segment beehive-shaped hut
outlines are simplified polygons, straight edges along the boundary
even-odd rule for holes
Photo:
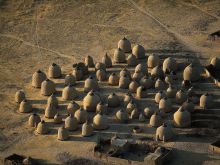
[[[145,58],[145,51],[144,47],[138,44],[136,45],[132,48],[132,54],[133,54],[138,58],[136,59],[141,59]]]
[[[168,74],[170,75],[166,75],[165,80],[166,83],[169,84],[173,84],[174,81],[172,75]]]
[[[64,141],[68,139],[69,137],[69,133],[67,129],[63,126],[58,129],[58,134],[57,139],[61,141]]]
[[[118,96],[114,93],[113,93],[109,95],[107,99],[108,105],[108,107],[116,107],[120,106],[120,100]]]
[[[158,66],[154,67],[151,71],[151,76],[154,78],[162,78],[160,79],[164,78],[164,73],[160,66]]]
[[[109,76],[108,83],[110,85],[116,86],[119,85],[119,77],[115,74],[117,73],[113,73]]]
[[[141,71],[135,71],[133,75],[132,74],[132,79],[137,82],[139,82],[144,75]]]
[[[102,63],[104,63],[107,68],[113,67],[112,66],[112,61],[110,56],[108,56],[107,52],[102,58]]]
[[[138,61],[135,55],[131,54],[127,57],[127,65],[133,67],[137,65],[138,63]]]
[[[165,97],[166,97],[166,95],[163,91],[159,91],[159,92],[155,94],[155,102],[159,104],[160,100]]]
[[[32,76],[32,86],[36,88],[40,88],[41,87],[41,83],[45,80],[47,79],[47,77],[45,73],[40,70],[36,71]]]
[[[22,90],[18,90],[15,94],[15,101],[16,103],[20,103],[26,98],[25,95],[24,91]]]
[[[54,122],[55,124],[59,124],[62,123],[62,116],[58,113],[56,113],[54,117]]]
[[[126,110],[130,115],[132,111],[136,108],[137,108],[137,106],[134,100],[131,100],[127,105]]]
[[[129,91],[133,93],[136,93],[138,86],[139,88],[139,83],[138,85],[137,81],[134,80],[130,82],[132,83],[129,84]]]
[[[97,105],[96,107],[96,111],[97,113],[101,112],[103,114],[107,114],[108,107],[107,106],[104,102],[100,101]]]
[[[173,117],[174,121],[174,125],[177,127],[183,128],[185,127],[189,127],[191,124],[191,114],[187,111],[182,108],[184,107],[180,107],[174,114],[174,119]]]
[[[97,114],[96,114],[93,119],[93,127],[98,130],[103,130],[108,129],[109,125],[107,116],[103,114],[101,112]]]
[[[24,99],[20,104],[19,108],[19,112],[22,113],[28,113],[32,111],[32,106],[28,100]]]
[[[215,58],[212,58],[210,63],[216,70],[220,70],[220,59],[217,57],[213,57]]]
[[[38,124],[41,120],[40,116],[34,113],[34,114],[31,115],[28,120],[28,125],[31,127],[37,127]]]
[[[136,93],[136,97],[140,99],[141,98],[146,98],[148,94],[147,91],[147,89],[145,87],[141,86],[140,85],[137,89]]]
[[[201,76],[200,75],[200,68],[198,68],[198,66],[196,64],[192,63],[191,64],[187,66],[184,70],[183,75],[183,79],[186,80],[193,81],[197,81],[199,80]]]
[[[41,94],[45,96],[49,96],[56,92],[55,85],[56,84],[52,81],[48,79],[46,79],[46,80],[42,82],[41,87]]]
[[[152,88],[154,85],[154,81],[152,77],[150,76],[145,76],[141,78],[140,83],[141,85],[147,89]]]
[[[158,78],[155,83],[155,89],[159,90],[163,90],[166,89],[166,85],[164,81],[159,78]]]
[[[213,102],[214,104],[213,99],[213,98],[210,94],[206,93],[204,94],[200,97],[200,107],[206,109],[212,108],[213,106]]]
[[[65,128],[69,130],[70,131],[75,131],[78,127],[78,123],[76,118],[70,114],[65,120]]]
[[[65,87],[62,92],[62,99],[65,100],[72,100],[78,97],[78,91],[73,87],[75,86],[69,85]]]
[[[73,68],[72,75],[75,77],[76,81],[82,80],[83,78],[83,73],[82,68],[81,70],[79,66],[77,66]]]
[[[194,108],[195,105],[194,104],[190,99],[187,99],[183,104],[182,106],[184,110],[187,110],[189,112],[194,112],[195,109]]]
[[[60,66],[54,63],[53,64],[49,66],[48,73],[49,78],[57,78],[61,77],[61,70]]]
[[[99,86],[97,80],[91,76],[90,76],[85,80],[84,87],[84,92],[88,92],[92,90],[94,91],[98,91],[99,90]]]
[[[71,101],[67,106],[67,109],[69,115],[70,113],[73,117],[75,113],[79,108],[80,110],[80,106],[74,101]]]
[[[95,112],[96,111],[96,107],[99,102],[101,101],[99,96],[92,91],[91,91],[84,97],[83,102],[83,108],[87,111],[91,111]]]
[[[87,121],[88,115],[87,111],[86,111],[82,108],[81,108],[75,112],[75,115],[74,115],[78,122],[79,123],[81,124],[86,122]]]
[[[84,61],[85,65],[89,68],[91,68],[95,66],[94,63],[93,58],[91,56],[87,56]]]
[[[171,57],[169,57],[165,59],[163,63],[163,69],[164,73],[167,72],[173,71],[177,71],[178,67],[178,65],[176,61],[176,60]]]
[[[169,85],[169,86],[166,91],[166,94],[168,98],[175,98],[176,97],[177,89],[177,88],[170,84]]]
[[[139,111],[137,107],[133,109],[130,116],[131,119],[138,119],[139,117],[140,112]]]
[[[126,38],[125,37],[119,41],[118,44],[118,48],[119,48],[125,52],[126,53],[132,52],[131,51],[131,45],[130,41]]]
[[[126,123],[129,119],[129,115],[128,114],[124,109],[120,109],[120,110],[116,112],[116,119],[122,123]]]
[[[87,137],[93,135],[93,128],[92,124],[90,124],[87,120],[82,126],[82,135],[83,137]]]
[[[104,63],[98,62],[95,64],[95,71],[102,69],[102,70],[106,71],[106,65]]]
[[[58,100],[56,96],[54,95],[56,94],[53,94],[49,96],[47,100],[47,105],[51,104],[55,107],[58,108]]]
[[[147,70],[147,65],[145,63],[142,63],[138,64],[135,68],[135,72],[141,72],[145,75],[149,74],[148,73]]]
[[[57,111],[56,107],[52,104],[51,104],[47,105],[47,106],[45,110],[45,117],[47,118],[51,118],[49,119],[54,118],[55,114],[56,116]]]
[[[48,133],[49,131],[49,129],[47,123],[43,120],[39,122],[36,129],[36,133],[39,134],[43,135]]]
[[[155,112],[154,108],[152,106],[148,106],[144,108],[144,113],[145,117],[149,119]]]
[[[179,90],[176,94],[176,101],[179,105],[180,104],[184,103],[187,99],[188,97],[187,92],[185,92],[185,91],[181,89],[182,90]]]
[[[122,49],[118,48],[114,51],[114,55],[113,60],[115,63],[125,63],[126,62],[126,58],[125,54]]]
[[[163,121],[161,116],[156,112],[151,116],[150,121],[150,123],[149,124],[153,127],[158,127],[162,125]]]
[[[172,103],[170,99],[166,97],[165,97],[161,99],[159,103],[159,110],[161,110],[165,112],[165,113],[173,111],[172,110]]]
[[[130,88],[129,87],[130,81],[131,81],[129,77],[125,75],[123,76],[121,76],[119,80],[119,88],[126,89]]]
[[[134,99],[131,93],[129,92],[125,94],[124,97],[124,101],[123,99],[124,103],[125,108],[126,107],[130,101],[134,100]]]
[[[129,70],[128,71],[126,67],[122,69],[119,74],[120,77],[126,76],[130,78],[131,78],[131,74]]]
[[[149,68],[153,68],[160,65],[160,60],[159,56],[155,55],[156,54],[152,54],[148,57],[147,64]]]
[[[99,81],[105,81],[107,79],[107,75],[106,71],[105,71],[101,69],[99,70],[97,70],[96,73],[96,77],[98,80]]]
[[[165,124],[163,124],[159,127],[157,128],[156,133],[156,139],[157,141],[160,140],[164,142],[171,140],[173,137],[173,132],[171,126],[168,126],[168,125],[164,123]]]
[[[65,80],[64,84],[65,86],[70,85],[75,85],[76,83],[76,79],[72,74],[68,74],[65,76]]]

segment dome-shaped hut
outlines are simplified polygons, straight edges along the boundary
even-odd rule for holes
[[[125,94],[124,97],[124,101],[123,99],[124,103],[125,108],[126,107],[130,101],[134,100],[134,99],[131,93],[129,92]]]
[[[141,86],[140,85],[137,89],[136,93],[136,97],[139,98],[146,98],[148,94],[147,91],[147,89],[145,87]]]
[[[69,137],[69,133],[67,129],[63,126],[58,129],[58,134],[57,139],[61,141],[64,141],[68,139]]]
[[[176,60],[171,57],[169,57],[165,59],[163,63],[163,68],[164,74],[166,72],[177,71],[178,67],[178,65],[176,61]]]
[[[82,108],[81,108],[76,111],[74,116],[77,120],[79,124],[85,123],[87,120],[88,115],[87,111],[86,111]]]
[[[154,78],[160,78],[160,79],[164,78],[164,73],[160,66],[158,66],[154,67],[151,71],[151,76]]]
[[[54,95],[56,94],[53,94],[49,96],[47,100],[47,105],[51,104],[55,107],[58,108],[58,100],[56,96]]]
[[[182,108],[184,107],[180,107],[174,114],[174,119],[173,117],[174,121],[174,125],[177,127],[183,128],[184,127],[189,127],[191,124],[191,116],[190,112],[187,111]]]
[[[108,107],[107,106],[104,102],[100,101],[97,105],[96,107],[96,111],[97,113],[101,112],[103,114],[107,114]]]
[[[107,52],[102,58],[102,63],[104,63],[107,68],[113,67],[112,66],[112,61],[110,56],[108,56]]]
[[[65,100],[72,100],[78,97],[78,91],[73,87],[75,86],[69,85],[65,87],[62,92],[62,99]]]
[[[106,71],[106,65],[104,63],[98,62],[97,62],[95,66],[95,71],[102,69],[102,70]]]
[[[49,130],[47,123],[43,120],[41,120],[38,124],[36,129],[36,133],[39,134],[44,135],[42,134],[46,134],[50,131]]]
[[[119,85],[119,77],[115,74],[117,73],[113,73],[109,76],[108,83],[110,85],[116,86]]]
[[[129,115],[128,114],[124,109],[120,109],[120,110],[116,112],[116,119],[122,123],[126,123],[129,119]]]
[[[164,123],[164,124],[161,125],[161,126],[157,128],[156,133],[156,139],[157,141],[160,140],[164,142],[168,141],[173,138],[173,132],[171,126],[168,126],[168,125]]]
[[[159,91],[159,92],[155,94],[155,102],[159,104],[160,100],[165,97],[166,97],[166,95],[163,91]]]
[[[49,78],[57,78],[61,77],[61,70],[60,66],[54,63],[53,64],[49,66],[48,73]]]
[[[200,107],[206,109],[212,108],[213,106],[213,98],[210,94],[207,93],[203,94],[200,98]]]
[[[177,88],[170,84],[169,85],[169,86],[166,91],[166,94],[168,98],[175,98],[176,97],[177,89]]]
[[[84,87],[84,92],[88,92],[92,90],[94,91],[98,91],[99,90],[99,86],[97,80],[91,76],[90,76],[85,80]]]
[[[121,76],[119,80],[119,88],[126,89],[130,88],[129,87],[130,81],[131,81],[129,77],[126,75],[122,76]]]
[[[65,80],[64,84],[65,86],[70,85],[75,85],[76,83],[76,79],[72,74],[68,74],[65,76]]]
[[[118,48],[119,48],[125,52],[126,53],[132,52],[131,51],[131,45],[130,41],[126,38],[124,37],[123,39],[119,40],[118,44]]]
[[[126,67],[122,69],[119,74],[120,77],[126,76],[130,78],[131,80],[131,74],[129,70],[128,71]]]
[[[144,47],[138,44],[136,45],[132,48],[132,54],[133,54],[138,58],[136,59],[141,59],[145,58],[145,51]]]
[[[62,116],[58,113],[56,113],[54,117],[54,122],[55,124],[59,124],[62,123]]]
[[[137,82],[139,82],[144,75],[141,71],[135,71],[133,75],[132,74],[132,79]]]
[[[139,83],[138,85],[137,81],[134,80],[130,82],[132,83],[129,84],[129,91],[133,93],[136,93],[138,86],[139,88]]]
[[[96,114],[93,119],[93,127],[98,130],[101,130],[108,129],[109,125],[107,116],[103,114],[101,112],[97,114]]]
[[[88,120],[82,125],[82,135],[83,137],[87,137],[93,135],[93,129],[92,124],[89,123]]]
[[[151,116],[150,121],[150,123],[149,124],[153,127],[158,127],[162,125],[163,121],[161,116],[156,112]]]
[[[74,101],[71,101],[67,106],[67,109],[69,115],[70,113],[73,117],[75,113],[79,108],[80,110],[80,106]]]
[[[53,92],[54,94],[56,90],[55,87],[55,83],[52,81],[48,79],[47,79],[43,81],[41,85],[41,94],[45,96],[49,96],[53,94]]]
[[[77,66],[73,68],[72,75],[75,77],[76,81],[82,80],[83,78],[83,73],[82,68],[81,70],[79,66]]]
[[[116,107],[120,106],[120,100],[118,96],[114,93],[113,93],[109,95],[107,99],[108,105],[108,107]]]
[[[186,80],[193,81],[197,81],[199,80],[201,76],[200,75],[200,70],[196,64],[192,63],[191,64],[187,66],[184,70],[183,75],[183,79]]]
[[[135,55],[131,54],[127,57],[127,62],[128,66],[129,66],[133,67],[138,65],[138,61]]]
[[[22,90],[18,90],[15,94],[15,101],[16,103],[20,103],[26,98],[25,95],[24,91]]]
[[[19,112],[22,113],[28,113],[32,111],[32,106],[28,100],[24,99],[20,104],[19,108]]]
[[[126,110],[130,115],[132,111],[136,108],[137,108],[137,106],[134,100],[131,100],[127,105]]]
[[[147,89],[152,88],[154,85],[154,81],[152,77],[150,76],[145,76],[141,78],[140,83],[141,85]]]
[[[96,107],[99,102],[101,101],[99,96],[92,91],[91,91],[84,97],[83,102],[83,108],[87,111],[91,111],[95,112],[96,111]]]
[[[85,56],[84,64],[85,62],[85,66],[88,66],[86,67],[91,68],[95,66],[94,63],[93,58],[91,56],[87,56],[86,58]]]
[[[142,63],[138,64],[135,68],[135,72],[141,72],[145,75],[149,74],[148,73],[147,70],[147,65],[145,63]]]
[[[49,119],[54,118],[55,114],[56,116],[57,111],[56,107],[52,104],[51,104],[47,105],[47,106],[45,110],[45,117],[47,118],[51,118]]]
[[[36,71],[32,76],[32,86],[36,88],[40,88],[41,87],[41,83],[45,80],[47,79],[47,77],[45,73],[40,70]]]
[[[215,58],[212,58],[210,63],[216,70],[220,70],[220,59],[217,57],[213,57]]]
[[[160,65],[160,60],[159,56],[155,54],[151,54],[148,58],[147,63],[147,65],[149,68],[153,68]]]
[[[105,71],[101,69],[100,69],[96,71],[96,77],[98,80],[99,81],[105,81],[107,79],[107,75],[106,71]]]
[[[165,97],[161,99],[159,103],[159,110],[163,111],[167,113],[167,112],[171,112],[172,110],[172,103],[170,99],[166,97]]]
[[[182,90],[177,91],[176,96],[176,101],[178,104],[182,104],[183,103],[186,101],[188,97],[187,92],[185,92],[185,91],[181,89]]]
[[[78,123],[76,118],[70,114],[65,120],[65,128],[69,130],[70,131],[75,131],[78,127]]]
[[[41,120],[40,116],[34,113],[34,114],[31,115],[28,120],[28,125],[31,127],[37,127],[38,124]]]
[[[125,63],[126,62],[126,58],[125,54],[122,49],[118,48],[116,50],[115,48],[113,60],[115,63]]]
[[[194,104],[190,99],[188,99],[183,103],[182,107],[183,109],[188,111],[189,112],[194,112],[195,109],[194,108],[195,105]]]
[[[164,81],[159,78],[158,78],[155,83],[155,89],[159,90],[163,90],[166,89],[166,85]]]

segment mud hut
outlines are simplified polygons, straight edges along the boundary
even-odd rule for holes
[[[37,127],[38,124],[41,120],[40,116],[34,113],[31,115],[30,116],[28,120],[28,125],[31,127]]]
[[[107,99],[108,105],[108,107],[116,107],[120,106],[120,100],[118,96],[114,93],[113,93],[109,95]]]
[[[20,103],[26,98],[25,95],[24,91],[22,90],[18,90],[15,94],[15,101],[16,103]]]
[[[177,71],[178,67],[178,65],[175,59],[171,57],[169,57],[165,59],[163,63],[163,69],[164,73],[166,72],[170,73],[169,72],[173,71]]]
[[[169,98],[165,97],[161,99],[159,103],[159,110],[164,111],[166,113],[173,111],[172,110],[172,102]]]
[[[101,69],[100,69],[96,71],[96,77],[98,80],[99,81],[105,81],[107,79],[107,75],[106,71],[105,71]]]
[[[117,111],[116,114],[116,118],[119,122],[124,123],[125,123],[129,120],[129,116],[127,112],[123,109],[121,109]]]
[[[78,95],[78,91],[73,87],[75,86],[69,85],[65,87],[62,92],[62,99],[65,100],[72,100],[77,98],[79,94]]]
[[[130,115],[132,111],[136,108],[137,108],[137,105],[134,100],[131,100],[127,105],[126,110]]]
[[[145,87],[141,86],[140,85],[137,89],[136,93],[136,97],[140,99],[142,98],[146,98],[148,96],[147,89]]]
[[[40,70],[36,71],[32,76],[32,86],[36,88],[40,88],[41,87],[41,83],[45,80],[47,79],[47,77],[45,73]]]
[[[186,101],[188,97],[187,92],[185,92],[185,91],[181,89],[182,90],[179,90],[176,94],[176,103],[181,104],[185,102]]]
[[[126,58],[125,54],[122,49],[119,48],[114,51],[114,55],[113,59],[114,63],[125,63],[126,62]]]
[[[130,80],[131,78],[131,74],[129,70],[128,71],[126,67],[122,69],[119,74],[120,77],[127,76]]]
[[[61,74],[61,70],[60,66],[54,63],[53,64],[49,66],[48,73],[49,78],[58,78],[62,76]]]
[[[97,62],[95,65],[95,71],[102,69],[102,70],[106,71],[106,65],[105,64],[101,62]]]
[[[199,80],[201,76],[200,77],[201,72],[200,74],[200,69],[196,64],[192,63],[186,67],[183,72],[183,79],[186,80],[193,81],[197,81]]]
[[[150,119],[150,118],[155,112],[154,108],[152,106],[148,106],[144,108],[144,114],[146,118]]]
[[[41,85],[41,94],[45,96],[49,96],[56,92],[55,85],[55,83],[49,79],[47,79],[43,81]]]
[[[213,103],[214,104],[212,95],[211,95],[207,93],[203,94],[200,98],[200,104],[199,104],[201,108],[205,109],[209,109],[213,107]]]
[[[139,111],[137,107],[135,107],[132,111],[130,115],[130,118],[133,119],[138,119],[139,117],[140,112]]]
[[[131,93],[129,92],[124,95],[123,103],[124,101],[124,106],[126,107],[130,101],[134,100],[134,99]]]
[[[145,76],[141,78],[140,82],[141,86],[146,87],[144,88],[149,89],[153,87],[154,85],[154,81],[152,77],[150,76]]]
[[[142,63],[138,64],[135,68],[135,72],[141,72],[145,75],[148,75],[147,66],[145,63]]]
[[[160,100],[165,97],[166,97],[166,95],[163,91],[159,91],[159,92],[155,94],[155,99],[154,99],[156,103],[158,103],[159,105]]]
[[[129,87],[130,81],[131,81],[129,77],[126,75],[122,76],[120,76],[119,81],[119,88],[126,89],[130,88]]]
[[[67,109],[69,115],[70,113],[73,117],[75,113],[79,108],[80,110],[80,106],[74,101],[71,101],[67,106]]]
[[[115,74],[117,73],[113,73],[109,76],[108,83],[110,85],[115,86],[119,85],[119,77]]]
[[[82,68],[81,70],[79,66],[75,66],[77,67],[73,67],[72,75],[75,77],[76,81],[79,81],[83,79],[83,73]]]
[[[76,83],[76,79],[72,74],[68,74],[65,76],[65,80],[64,84],[65,86],[70,85],[75,85]]]
[[[67,129],[63,126],[59,128],[58,131],[57,139],[61,141],[64,141],[68,139],[69,137],[69,133]]]
[[[164,73],[160,66],[158,66],[154,67],[151,71],[151,76],[154,78],[158,78],[163,79],[164,77]]]
[[[50,131],[49,130],[47,123],[43,120],[42,121],[38,123],[36,130],[36,133],[42,135],[46,134]]]
[[[138,58],[136,59],[141,59],[145,58],[145,51],[144,47],[138,44],[136,45],[132,48],[132,54],[133,54]]]
[[[182,107],[183,109],[188,111],[189,112],[194,112],[195,111],[194,107],[195,107],[194,103],[188,98],[183,104]]]
[[[109,125],[107,116],[103,114],[101,112],[97,114],[96,114],[93,119],[93,127],[97,130],[104,130],[109,128]]]
[[[65,120],[65,128],[69,130],[70,131],[75,131],[78,127],[78,123],[76,118],[70,114]]]
[[[161,125],[161,126],[157,128],[156,133],[156,138],[157,142],[158,140],[162,140],[164,142],[171,140],[173,137],[173,132],[171,126],[168,126],[168,125],[164,123],[164,124]]]
[[[160,60],[159,56],[158,56],[155,54],[151,54],[148,58],[147,62],[147,66],[150,68],[153,68],[160,65]]]
[[[49,119],[54,118],[55,114],[56,116],[57,111],[56,107],[52,104],[51,104],[47,105],[47,106],[45,110],[45,117],[47,118],[51,118]]]
[[[126,53],[130,53],[131,51],[131,44],[129,40],[125,37],[119,41],[118,44],[118,48],[119,48],[125,52]]]
[[[131,54],[127,57],[127,61],[126,59],[127,63],[127,65],[133,67],[137,66],[138,65],[138,61],[136,56],[132,54]]]
[[[137,82],[139,82],[144,75],[141,71],[135,71],[133,75],[132,74],[132,79]]]
[[[24,99],[20,104],[19,108],[19,112],[22,113],[27,113],[32,112],[32,106],[28,100]]]
[[[88,120],[82,125],[82,135],[83,137],[87,137],[92,136],[94,132],[93,133],[93,128],[92,124],[89,123]]]
[[[86,67],[91,68],[95,66],[94,63],[93,58],[91,56],[87,56],[86,58],[85,56],[84,64],[85,62],[85,66],[88,66]]]
[[[158,127],[162,125],[163,121],[161,116],[156,112],[151,116],[150,121],[150,123],[149,124],[153,127]]]
[[[87,121],[88,115],[87,111],[86,111],[82,108],[78,109],[75,113],[75,115],[74,115],[77,120],[79,124],[85,123]]]
[[[159,78],[158,78],[155,83],[155,89],[159,90],[163,90],[166,89],[166,85],[164,81]]]
[[[183,128],[188,127],[191,125],[191,114],[187,111],[182,108],[184,107],[180,107],[174,114],[173,121],[174,119],[174,125],[177,127]]]
[[[175,98],[176,97],[177,89],[177,88],[170,84],[169,85],[169,86],[166,91],[166,96],[169,98]]]
[[[112,66],[112,61],[110,56],[108,56],[107,52],[102,58],[102,63],[104,63],[106,67],[107,68],[113,67]]]
[[[91,91],[84,97],[83,102],[83,108],[87,111],[91,111],[95,112],[96,110],[96,108],[97,104],[101,101],[100,97],[92,91]]]
[[[58,100],[56,96],[54,95],[56,94],[53,94],[49,96],[47,100],[47,105],[51,104],[55,107],[58,108]]]
[[[134,80],[130,82],[132,83],[129,84],[129,91],[133,93],[136,93],[138,87],[141,86],[137,83],[138,82]]]
[[[97,113],[101,112],[103,114],[107,114],[108,107],[104,102],[100,101],[97,105],[96,107],[96,111]]]
[[[88,92],[92,90],[94,91],[98,91],[99,90],[99,86],[97,80],[91,76],[90,76],[85,80],[84,87],[84,92]]]

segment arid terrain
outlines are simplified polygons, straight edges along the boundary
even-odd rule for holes
[[[13,153],[21,154],[42,160],[42,164],[54,164],[58,163],[56,157],[57,153],[67,152],[77,156],[93,158],[93,148],[96,136],[88,138],[82,138],[80,129],[75,132],[71,132],[69,141],[62,142],[57,140],[57,129],[59,126],[51,124],[52,130],[49,135],[42,136],[38,136],[33,133],[34,129],[27,127],[27,121],[30,114],[21,114],[17,112],[18,106],[14,100],[14,95],[17,90],[22,89],[26,92],[27,97],[33,105],[34,111],[43,116],[45,106],[47,97],[41,96],[39,90],[31,87],[31,76],[36,70],[41,69],[46,72],[50,64],[54,62],[60,65],[64,74],[72,72],[72,64],[76,62],[82,62],[87,55],[93,56],[95,62],[99,62],[101,58],[106,52],[112,57],[119,40],[125,36],[131,41],[132,45],[136,44],[140,44],[145,47],[147,54],[153,53],[157,54],[163,59],[166,57],[171,56],[179,60],[189,61],[193,58],[198,58],[202,64],[209,64],[210,58],[215,56],[220,57],[220,40],[212,41],[208,40],[208,35],[220,29],[220,0],[214,0],[205,1],[201,0],[110,0],[106,1],[100,0],[84,0],[78,1],[74,0],[44,0],[0,0],[0,117],[0,159]],[[212,153],[208,149],[208,145],[219,138],[219,130],[209,128],[206,136],[187,136],[187,131],[193,131],[191,129],[175,130],[179,133],[178,138],[171,142],[163,144],[177,149],[170,164],[206,164],[215,165],[220,164],[220,156]],[[139,123],[135,121],[130,124],[125,124],[118,126],[113,118],[110,129],[104,131],[101,133],[111,135],[117,132],[124,134],[128,133],[130,126]],[[211,82],[204,84],[198,84],[200,92],[208,91],[214,94],[217,101],[220,101],[220,88],[218,88]],[[108,88],[107,83],[101,83],[103,92],[106,96],[114,90],[122,97],[123,91],[117,88]],[[148,122],[140,125],[146,129],[142,136],[154,136],[155,129],[147,127]],[[58,91],[62,90],[64,79],[55,80]],[[62,105],[60,110],[64,115],[67,102],[62,101],[59,96],[60,103]],[[82,91],[83,86],[83,82],[79,82],[77,86],[78,90]],[[118,65],[111,70],[122,70]],[[214,109],[220,111],[220,105]],[[80,104],[82,99],[76,100]],[[135,138],[139,137],[134,135]],[[194,131],[200,131],[196,129]]]

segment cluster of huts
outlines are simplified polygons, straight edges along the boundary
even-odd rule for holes
[[[106,53],[102,58],[101,62],[94,63],[92,56],[87,56],[84,62],[74,64],[72,74],[65,75],[65,86],[62,91],[62,99],[70,101],[67,107],[68,116],[64,121],[64,125],[58,129],[58,140],[64,140],[68,139],[69,131],[74,131],[78,129],[78,125],[82,123],[82,136],[89,136],[93,134],[93,130],[102,130],[110,128],[107,115],[108,107],[119,107],[115,115],[116,119],[120,122],[124,123],[135,118],[142,122],[149,118],[149,123],[152,127],[156,127],[156,139],[165,141],[170,140],[173,136],[172,127],[190,127],[191,123],[191,114],[195,109],[194,107],[197,103],[201,108],[208,109],[213,106],[213,96],[208,93],[204,93],[200,98],[195,94],[195,90],[192,83],[201,80],[202,66],[195,62],[193,62],[184,68],[183,73],[183,78],[178,77],[179,65],[177,61],[172,57],[168,57],[163,62],[156,54],[148,55],[146,62],[139,63],[139,59],[146,59],[145,50],[143,46],[137,45],[132,48],[129,40],[124,38],[118,42],[118,47],[114,52],[113,59]],[[32,87],[40,89],[40,93],[44,96],[49,96],[47,102],[47,106],[44,113],[45,118],[53,119],[55,123],[62,123],[63,119],[58,111],[59,104],[56,95],[56,86],[54,82],[51,78],[60,78],[62,73],[60,66],[54,63],[49,67],[47,76],[43,71],[39,70],[34,73],[32,77]],[[118,95],[114,92],[107,97],[107,102],[102,101],[104,100],[100,94],[100,82],[105,81],[110,85],[123,89],[127,92],[122,101]],[[47,123],[37,114],[32,114],[29,118],[28,123],[30,127],[36,127],[36,133],[41,134],[47,134],[49,130]],[[32,106],[25,96],[24,91],[20,90],[15,93],[15,100],[19,105],[19,113],[32,113]],[[147,105],[144,109],[139,108],[136,100],[148,97],[148,89],[155,89],[157,92],[155,96],[155,103],[159,105],[157,109]],[[79,93],[75,87],[76,82],[84,79],[86,74],[88,75],[84,82],[84,91],[86,95],[83,99],[83,107],[79,106],[74,100],[78,97]],[[124,63],[131,67],[135,67],[133,75],[125,66],[119,73],[115,72],[108,74],[108,68],[112,67],[116,63]],[[173,117],[173,125],[165,122],[164,117],[169,112],[174,112]],[[220,68],[220,59],[215,58],[210,62],[215,68]],[[88,113],[95,112],[96,114],[91,122],[88,122]],[[94,68],[96,73],[95,76],[89,75],[89,68]],[[178,80],[182,81],[181,88],[178,89],[175,84]],[[174,104],[178,104],[179,108],[176,112],[173,107]]]

